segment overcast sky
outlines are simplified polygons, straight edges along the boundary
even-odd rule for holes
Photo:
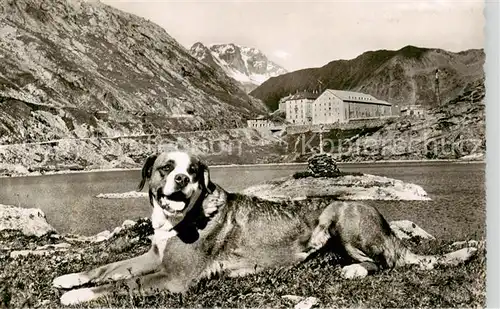
[[[162,0],[151,1],[100,0],[125,11],[144,17],[160,25],[181,44],[188,48],[194,43],[199,41],[207,45],[215,43],[235,43],[260,49],[272,60],[289,70],[321,66],[333,60],[342,59],[351,59],[368,50],[389,49],[399,49],[407,45],[441,48],[452,51],[458,51],[474,48],[483,48],[484,5],[482,0],[458,1],[428,0],[414,1],[403,0],[389,1],[372,0],[356,1],[341,0],[319,1],[237,1],[233,0],[217,1],[184,1]]]

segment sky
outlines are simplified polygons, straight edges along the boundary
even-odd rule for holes
[[[354,58],[366,51],[383,49],[396,50],[408,45],[443,49],[456,52],[473,48],[484,48],[483,28],[485,24],[483,12],[484,5],[482,0],[391,0],[361,0],[353,1],[343,0],[315,1],[209,0],[186,1],[172,0],[127,0],[100,0],[124,11],[141,16],[160,25],[181,44],[189,49],[195,42],[201,42],[206,45],[221,43],[234,43],[259,49],[273,61],[290,71],[306,68],[322,66],[333,60]]]

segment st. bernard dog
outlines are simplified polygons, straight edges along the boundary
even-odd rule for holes
[[[87,271],[60,276],[53,280],[53,286],[68,289],[90,283],[95,286],[69,290],[61,296],[61,304],[66,305],[90,301],[112,292],[116,285],[104,281],[121,281],[133,289],[140,289],[144,296],[163,289],[176,293],[184,292],[203,278],[219,272],[226,272],[231,276],[240,276],[273,267],[292,266],[303,261],[313,253],[324,247],[328,241],[334,242],[333,250],[346,253],[354,263],[343,267],[341,273],[344,278],[360,278],[380,269],[398,267],[409,264],[418,264],[429,269],[437,265],[455,265],[468,260],[476,252],[476,248],[466,248],[440,256],[422,256],[410,252],[392,232],[387,222],[375,208],[356,202],[334,201],[330,203],[276,203],[236,193],[229,193],[211,181],[208,167],[198,159],[183,152],[171,152],[149,157],[143,167],[139,191],[147,183],[149,187],[149,199],[152,206],[152,223],[155,232],[150,250],[142,256],[109,264]]]

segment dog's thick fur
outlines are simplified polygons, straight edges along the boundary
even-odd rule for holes
[[[110,264],[88,271],[65,275],[54,279],[54,287],[70,288],[91,282],[95,284],[111,280],[123,280],[131,288],[139,289],[146,294],[163,289],[173,292],[183,292],[203,278],[222,271],[226,272],[231,276],[238,276],[256,272],[271,267],[291,266],[303,261],[313,253],[325,247],[327,242],[336,240],[333,249],[347,254],[355,262],[342,268],[342,276],[346,278],[363,277],[381,268],[392,268],[410,264],[418,264],[430,269],[437,264],[454,265],[469,259],[475,252],[475,248],[467,248],[441,256],[423,256],[412,253],[396,238],[386,221],[375,208],[360,203],[335,201],[329,204],[314,203],[305,207],[303,203],[276,203],[228,192],[211,182],[207,166],[195,158],[181,152],[172,152],[149,157],[143,168],[140,189],[148,182],[150,202],[153,207],[152,222],[155,232],[151,249],[142,256]],[[77,289],[64,293],[60,300],[65,305],[92,300],[112,292],[114,285],[107,284],[95,287]]]

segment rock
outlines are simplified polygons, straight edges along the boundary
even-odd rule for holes
[[[47,250],[15,250],[17,251],[12,251],[10,254],[10,258],[15,259],[19,257],[31,255],[46,256],[47,256],[53,253],[53,251]]]
[[[107,239],[111,236],[111,232],[107,230],[106,230],[99,233],[94,236],[96,242],[99,242]]]
[[[56,252],[66,251],[72,246],[68,243],[60,243],[58,244],[51,244],[37,247],[35,250],[19,250],[13,251],[10,253],[10,257],[14,259],[23,256],[31,255],[46,256],[54,254]]]
[[[87,242],[96,243],[105,241],[110,239],[117,234],[123,231],[134,227],[138,223],[132,220],[125,220],[121,226],[114,228],[112,232],[108,230],[103,231],[95,235],[90,236],[70,235],[65,235],[64,238],[69,241],[83,242]]]
[[[281,296],[282,298],[287,299],[289,300],[297,303],[304,299],[304,297],[303,296],[291,295],[285,295]]]
[[[309,309],[318,304],[319,300],[315,297],[306,297],[294,295],[283,295],[282,298],[289,300],[296,303],[297,304],[293,307],[296,309]]]
[[[95,243],[100,242],[107,240],[112,237],[113,233],[112,234],[109,230],[105,230],[95,235],[89,236],[74,235],[70,234],[64,236],[64,237],[67,241],[76,242],[91,242]],[[121,228],[119,227],[118,227],[114,229]]]
[[[273,201],[294,200],[305,199],[309,197],[324,197],[333,196],[340,200],[431,200],[423,188],[417,185],[390,178],[366,174],[358,176],[356,175],[347,175],[334,178],[324,177],[307,177],[296,179],[292,177],[286,177],[266,182],[262,184],[250,187],[242,191],[242,193]]]
[[[55,244],[50,244],[42,246],[37,247],[35,250],[44,250],[49,249],[60,250],[64,250],[71,247],[71,244],[64,242],[63,243]]]
[[[306,299],[298,303],[294,308],[297,309],[307,309],[311,308],[319,303],[319,301],[317,298],[313,297],[307,297]]]
[[[131,220],[125,220],[122,224],[122,228],[128,228],[133,226],[137,223],[135,221]]]
[[[308,170],[316,177],[329,177],[334,175],[340,172],[337,166],[336,160],[334,158],[332,154],[326,153],[316,154],[312,156],[308,159]]]
[[[485,160],[485,153],[483,152],[479,153],[475,153],[464,156],[460,158],[460,160],[465,161],[481,161]]]
[[[15,230],[20,231],[27,236],[37,236],[39,237],[51,233],[56,232],[54,228],[46,221],[45,214],[40,209],[34,208],[23,208],[0,204],[0,230]]]
[[[408,220],[401,220],[397,221],[391,221],[390,226],[396,236],[400,239],[413,239],[418,238],[435,240],[435,237],[428,233],[413,222]]]
[[[17,164],[0,163],[0,175],[20,176],[29,174],[29,170],[25,167],[21,165]]]

